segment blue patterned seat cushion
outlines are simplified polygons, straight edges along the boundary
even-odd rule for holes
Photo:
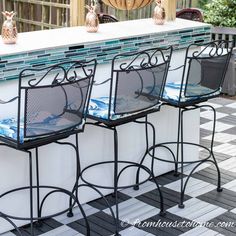
[[[185,85],[183,85],[182,90],[181,97],[179,101],[180,90],[181,88],[181,83],[179,82],[167,82],[165,86],[162,99],[166,101],[168,101],[173,102],[177,104],[180,100],[181,104],[182,103],[196,100],[200,98],[205,98],[219,95],[221,91],[214,92],[214,90],[200,85],[198,84],[188,84],[188,87],[186,93],[186,97],[184,93]],[[151,87],[145,87],[145,92],[155,96],[155,88]],[[158,90],[156,91],[159,91],[159,87]],[[193,97],[188,97],[191,96]]]
[[[88,113],[92,116],[103,119],[107,120],[108,119],[109,101],[109,97],[107,96],[101,96],[103,97],[91,98],[90,100]],[[150,102],[143,100],[128,97],[123,97],[116,100],[117,105],[122,111],[122,107],[125,110],[130,107],[134,108],[135,107],[136,109],[140,107],[150,107]],[[113,109],[112,108],[111,110],[110,119],[112,120],[116,120],[120,118],[129,116],[134,114],[135,113],[129,114],[125,114],[119,115],[114,113]],[[113,108],[114,106],[114,100],[112,97],[111,106]],[[140,112],[154,108],[154,105],[153,107],[145,109],[144,109]],[[155,106],[158,107],[158,106],[159,105]]]
[[[214,90],[200,85],[198,84],[188,84],[188,86],[186,92],[186,96],[184,95],[184,91],[185,87],[183,84],[182,91],[180,101],[181,102],[186,102],[196,100],[200,98],[205,98],[215,96],[220,94],[220,91],[218,91],[214,92]],[[169,82],[167,83],[166,83],[163,95],[163,99],[166,100],[172,100],[170,101],[178,102],[180,93],[181,83],[179,82]],[[193,96],[191,97],[188,96]]]
[[[27,136],[42,135],[41,138],[45,133],[45,136],[50,132],[61,130],[65,129],[74,125],[74,122],[65,118],[59,117],[51,114],[47,112],[39,112],[32,117],[31,122],[31,123],[27,125]],[[10,138],[16,141],[17,139],[17,119],[15,118],[6,118],[0,120],[0,136],[8,138]],[[32,139],[30,138],[24,138],[24,121],[22,118],[20,121],[20,127],[19,138],[20,143],[24,143],[22,142]]]

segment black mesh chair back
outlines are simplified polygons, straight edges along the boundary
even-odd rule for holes
[[[111,23],[118,22],[118,19],[114,16],[107,14],[101,13],[96,14],[98,15],[99,22],[100,24],[107,23]]]
[[[229,42],[224,40],[220,41],[216,41],[203,45],[196,50],[196,44],[190,45],[186,52],[185,71],[184,69],[185,75],[182,81],[182,88],[183,94],[179,97],[183,96],[186,98],[196,98],[207,97],[208,99],[217,95],[221,92],[222,87],[228,66],[232,51],[232,48],[229,47]]]
[[[185,8],[187,9],[183,9],[176,13],[176,17],[179,18],[190,20],[196,21],[203,22],[203,16],[201,11],[197,9],[191,8]]]
[[[44,68],[36,69],[35,68],[23,70],[20,74],[20,89],[19,100],[20,100],[18,116],[18,137],[20,130],[20,119],[24,127],[24,139],[39,138],[47,136],[70,132],[76,129],[80,129],[84,122],[88,107],[88,103],[90,96],[96,65],[96,61],[94,60],[86,63],[77,61],[62,63]],[[22,122],[22,117],[24,118]]]
[[[113,58],[112,65],[112,69],[109,108],[109,118],[112,112],[116,115],[133,114],[155,106],[159,104],[162,95],[165,82],[172,52],[172,47],[164,49],[155,48],[136,53],[120,54]]]

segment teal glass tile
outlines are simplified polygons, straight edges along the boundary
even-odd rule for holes
[[[137,39],[137,37],[129,37],[131,38],[126,38],[120,39],[120,42],[125,42],[132,41],[136,41]]]
[[[185,39],[192,38],[192,35],[184,35],[180,37],[182,38],[180,39]]]
[[[175,35],[179,33],[175,31],[173,32],[168,32],[167,35]]]
[[[189,30],[185,30],[179,31],[179,34],[188,33],[190,33],[194,31],[194,29],[187,29]]]
[[[106,40],[105,45],[117,44],[120,43],[120,40],[114,40],[112,41],[107,41]]]
[[[9,55],[1,56],[1,60],[6,60],[11,59],[22,58],[27,56],[27,53],[21,53],[17,54]]]
[[[40,59],[30,60],[26,60],[25,63],[28,64],[32,65],[33,64],[40,63],[44,63],[48,61],[48,59],[44,58],[38,58]]]
[[[4,77],[6,81],[7,80],[14,80],[19,78],[19,75],[18,74],[14,74],[16,75],[8,76]]]
[[[15,67],[19,65],[24,63],[24,61],[17,61],[13,62],[9,62],[5,65],[8,67],[12,67],[13,65]]]
[[[78,49],[74,50],[77,52],[82,52],[89,51],[91,49],[89,48],[80,48],[82,49]]]
[[[84,47],[85,48],[100,47],[101,47],[105,45],[105,42],[100,42],[102,43],[95,43],[85,44]]]
[[[36,51],[28,52],[29,57],[30,56],[35,55],[41,55],[46,53],[46,51],[44,50],[38,50],[40,51]]]
[[[54,54],[58,53],[56,54],[60,53],[61,54],[65,52],[65,51],[69,51],[69,47],[64,47],[60,48],[55,48],[49,49],[45,52],[47,53]]]

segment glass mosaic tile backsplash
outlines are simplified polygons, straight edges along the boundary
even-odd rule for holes
[[[133,51],[146,49],[150,47],[160,47],[173,46],[175,50],[185,49],[190,43],[209,42],[211,39],[211,29],[209,25],[204,27],[195,27],[191,29],[161,33],[147,35],[135,37],[130,37],[126,38],[87,44],[70,46],[64,46],[52,49],[48,49],[11,55],[1,56],[0,59],[0,80],[7,80],[18,79],[19,72],[26,68],[45,66],[54,64],[68,60],[90,60],[96,58],[99,63],[109,63],[114,56],[119,53],[131,52]]]

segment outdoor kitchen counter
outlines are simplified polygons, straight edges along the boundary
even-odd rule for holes
[[[105,24],[100,24],[99,29],[97,33],[87,33],[85,27],[72,27],[48,30],[22,33],[19,34],[17,43],[12,45],[4,45],[1,41],[0,46],[0,56],[36,51],[37,50],[45,50],[77,45],[85,45],[85,46],[100,42],[117,39],[123,39],[146,36],[145,38],[152,38],[152,36],[159,34],[162,36],[176,34],[182,39],[182,43],[189,41],[188,34],[192,38],[197,38],[201,37],[209,39],[210,35],[209,33],[210,25],[193,21],[178,19],[174,21],[167,22],[163,25],[155,25],[152,19],[146,19],[127,21]],[[200,33],[204,33],[201,35],[196,35],[196,32]],[[175,42],[170,42],[168,43],[172,44]],[[179,38],[175,39],[179,41]]]
[[[161,26],[154,25],[152,19],[139,20],[106,24],[100,25],[98,33],[87,33],[84,26],[32,32],[19,34],[17,43],[13,45],[4,45],[0,39],[0,99],[7,99],[16,96],[18,75],[21,70],[27,67],[35,67],[54,64],[70,59],[76,60],[83,59],[89,60],[95,58],[99,63],[95,80],[99,82],[110,77],[110,60],[118,53],[135,51],[152,47],[168,46],[172,45],[175,49],[171,66],[175,67],[183,64],[184,50],[190,43],[199,42],[210,40],[210,26],[202,23],[178,19],[173,22],[168,22]],[[52,144],[39,148],[40,172],[40,184],[57,185],[71,189],[74,182],[75,170],[75,158],[74,151],[69,147]],[[112,132],[96,127],[86,126],[84,133],[80,135],[80,155],[82,167],[92,163],[113,158],[113,145]],[[24,153],[5,147],[0,147],[0,193],[15,187],[28,185],[28,159]],[[144,127],[136,124],[129,124],[119,127],[119,158],[138,162],[144,153],[145,147]],[[175,109],[168,107],[163,107],[160,112],[150,115],[150,120],[155,124],[157,136],[157,142],[170,141],[175,141],[177,137],[177,113]],[[0,211],[12,214],[24,216],[28,213],[29,194],[26,190],[0,200]],[[197,110],[186,114],[185,123],[185,136],[188,141],[199,142],[199,114]],[[104,185],[112,184],[113,179],[112,175],[113,167],[101,169],[95,168],[89,176],[90,180],[102,181]],[[58,195],[48,199],[45,213],[52,213],[59,208],[66,208],[68,203],[66,196]],[[156,161],[155,175],[159,175],[174,169],[173,165]],[[79,196],[82,203],[98,197],[94,192],[87,189],[81,189]],[[16,102],[15,107],[9,106],[1,106],[0,119],[16,114]],[[121,180],[121,184],[134,180],[134,171],[128,171]],[[198,159],[198,152],[189,148],[186,152],[186,159]],[[98,86],[93,90],[92,96],[103,95],[108,87],[104,86],[101,90]],[[0,233],[9,229],[9,225],[0,220]],[[177,72],[169,76],[167,80],[179,80],[180,76]],[[160,157],[170,158],[164,150],[160,150]],[[145,163],[150,164],[150,159]]]

